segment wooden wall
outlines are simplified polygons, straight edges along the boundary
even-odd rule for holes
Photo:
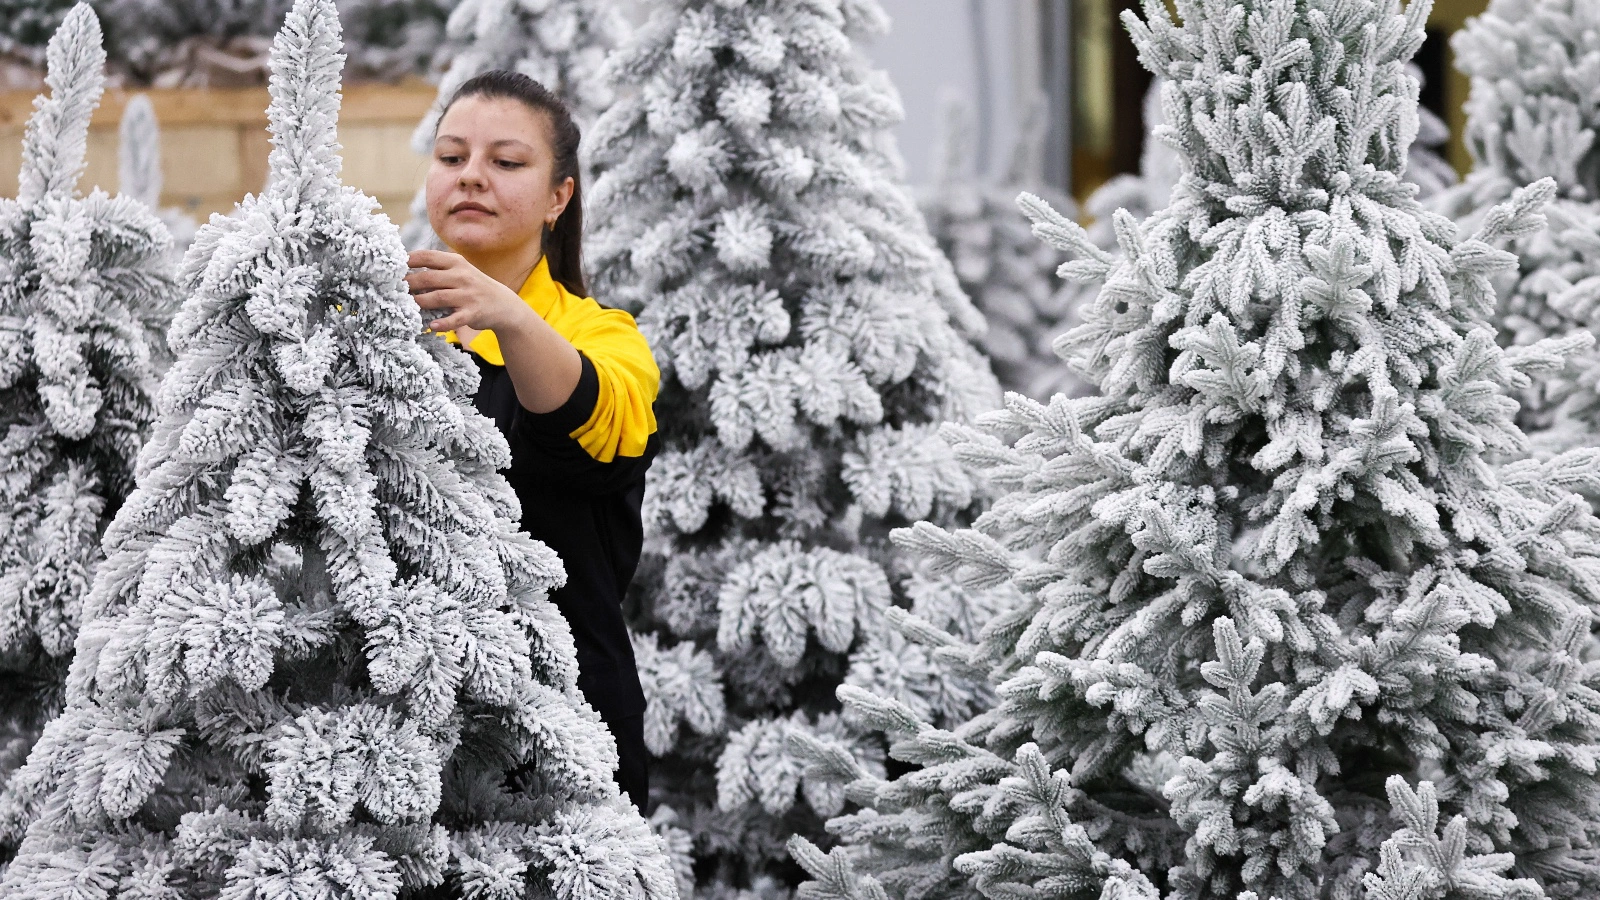
[[[266,114],[269,97],[265,87],[148,90],[162,134],[163,206],[178,206],[202,222],[213,212],[227,213],[248,192],[259,192],[264,184],[269,150]],[[410,134],[435,98],[436,88],[419,80],[395,85],[369,84],[346,87],[338,131],[344,159],[344,180],[375,197],[396,224],[409,219],[408,205],[422,178],[426,160],[410,150]],[[86,191],[96,185],[115,193],[118,177],[118,127],[129,92],[108,89],[91,122],[87,168],[79,189]],[[0,196],[16,195],[22,136],[36,91],[0,91]]]

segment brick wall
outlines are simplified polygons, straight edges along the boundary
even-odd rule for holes
[[[266,126],[267,91],[264,87],[148,90],[162,134],[163,206],[180,207],[202,222],[213,212],[227,213],[248,192],[258,192],[264,184],[270,146]],[[353,85],[345,88],[338,135],[344,150],[344,180],[375,197],[394,221],[401,225],[409,218],[408,205],[423,176],[426,160],[409,149],[410,134],[436,96],[436,88],[420,80],[396,85],[378,84]],[[118,125],[130,92],[112,89],[106,93],[91,122],[87,168],[79,190],[97,185],[110,192],[117,190]],[[23,131],[36,91],[0,91],[0,195],[15,197]]]

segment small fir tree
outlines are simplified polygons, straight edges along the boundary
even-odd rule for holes
[[[977,135],[969,108],[958,98],[950,97],[944,101],[942,130],[934,182],[921,192],[919,206],[940,249],[949,257],[962,287],[986,320],[986,329],[978,343],[991,362],[1003,388],[1042,398],[1057,392],[1079,393],[1086,387],[1066,369],[1051,348],[1054,337],[1063,332],[1073,294],[1054,273],[1063,260],[1062,254],[1034,239],[1027,221],[1015,207],[1014,198],[1021,186],[1041,183],[1046,106],[1036,99],[1023,120],[1008,169],[999,180],[975,169]],[[1072,201],[1062,195],[1050,198],[1071,215]]]
[[[194,219],[175,207],[160,207],[160,197],[163,184],[159,127],[152,103],[147,95],[141,93],[130,98],[125,107],[119,129],[119,193],[132,197],[156,213],[171,236],[173,243],[172,253],[179,261],[193,239],[198,226]]]
[[[892,692],[937,718],[965,714],[975,695],[963,685],[944,682],[927,653],[885,628],[885,613],[903,605],[967,623],[979,618],[960,595],[916,574],[885,540],[890,526],[932,516],[944,522],[973,505],[973,485],[934,430],[938,420],[966,417],[995,403],[996,383],[970,342],[983,325],[927,231],[902,178],[889,129],[901,113],[892,87],[867,65],[850,38],[884,27],[882,12],[873,0],[676,0],[662,5],[612,64],[621,97],[593,129],[592,256],[597,297],[636,312],[661,364],[661,448],[645,498],[647,544],[630,616],[647,700],[653,798],[671,807],[692,839],[700,882],[719,891],[777,889],[785,881],[783,839],[795,831],[812,835],[844,802],[838,787],[805,778],[787,740],[793,733],[818,736],[874,769],[882,750],[841,721],[832,692],[843,681]]]
[[[1465,139],[1475,165],[1465,182],[1436,199],[1438,211],[1471,224],[1520,184],[1543,177],[1554,178],[1558,193],[1548,212],[1552,227],[1520,239],[1513,248],[1520,258],[1519,269],[1501,280],[1496,321],[1502,346],[1520,346],[1591,327],[1596,283],[1587,281],[1600,273],[1600,150],[1595,143],[1600,116],[1600,8],[1583,0],[1493,0],[1485,13],[1473,19],[1454,39],[1456,65],[1471,78]],[[1593,416],[1579,416],[1580,421],[1562,423],[1556,409],[1570,397],[1586,407],[1589,402],[1573,393],[1592,394],[1594,382],[1580,388],[1578,372],[1595,364],[1591,353],[1589,364],[1534,383],[1520,395],[1519,425],[1533,435],[1538,449],[1552,451],[1577,442],[1592,441]]]
[[[586,130],[612,101],[612,92],[602,70],[608,55],[625,40],[629,26],[614,0],[463,0],[451,11],[446,30],[446,42],[439,55],[449,64],[440,82],[438,100],[413,133],[412,146],[417,153],[430,157],[442,109],[464,82],[485,71],[504,69],[521,72],[551,90],[566,103],[579,127]],[[436,246],[438,242],[428,222],[425,193],[420,187],[410,207],[411,218],[402,232],[408,247]]]
[[[918,203],[939,248],[950,258],[963,290],[985,318],[987,328],[978,343],[992,363],[1003,388],[1045,398],[1057,392],[1080,393],[1087,387],[1067,370],[1051,348],[1055,337],[1066,330],[1066,320],[1075,292],[1065,288],[1055,271],[1064,260],[1062,254],[1035,239],[1013,200],[1022,186],[1041,184],[1045,110],[1042,100],[1034,101],[1023,120],[1007,171],[998,179],[975,170],[977,132],[968,106],[956,96],[944,100],[942,131],[933,183],[922,191]],[[1053,204],[1074,214],[1071,199],[1054,195]]]
[[[47,718],[60,708],[62,688],[88,587],[102,558],[99,537],[133,486],[134,461],[154,414],[155,370],[165,350],[160,330],[176,305],[169,236],[150,210],[127,191],[113,197],[97,189],[83,197],[75,192],[84,167],[89,119],[102,94],[104,55],[96,17],[84,4],[71,13],[49,43],[48,96],[41,95],[25,129],[18,198],[0,200],[0,786],[19,763]],[[0,814],[0,846],[11,846],[15,837]]]
[[[1012,583],[1028,601],[992,622],[974,647],[915,628],[959,672],[978,668],[999,683],[999,705],[948,731],[891,698],[841,688],[848,709],[898,737],[890,755],[920,769],[887,781],[829,746],[810,742],[811,776],[849,779],[848,795],[870,808],[829,823],[849,846],[825,855],[798,839],[793,848],[814,877],[805,898],[1001,897],[1348,900],[1593,897],[1600,888],[1600,665],[1584,659],[1600,590],[1600,524],[1568,485],[1595,485],[1596,451],[1494,468],[1487,460],[1522,448],[1508,394],[1545,355],[1501,351],[1487,322],[1496,299],[1488,276],[1516,263],[1493,243],[1538,229],[1548,180],[1489,212],[1472,238],[1420,206],[1400,176],[1416,122],[1417,86],[1404,64],[1421,42],[1430,4],[1395,0],[1178,0],[1147,0],[1144,19],[1124,15],[1144,64],[1166,80],[1162,102],[1185,167],[1168,206],[1140,223],[1118,214],[1119,259],[1033,196],[1022,199],[1041,237],[1076,257],[1068,271],[1106,284],[1063,345],[1103,395],[1037,403],[1015,395],[979,429],[947,427],[959,452],[1001,494],[969,530],[919,524],[897,536],[970,587]]]
[[[68,685],[68,703],[9,786],[17,801],[37,816],[0,888],[7,900],[265,898],[674,897],[673,875],[656,837],[611,781],[615,742],[578,692],[571,632],[545,592],[563,579],[559,559],[517,529],[517,499],[497,471],[510,461],[505,440],[470,404],[477,374],[465,355],[428,335],[404,282],[405,254],[396,230],[367,196],[338,182],[339,23],[332,0],[297,0],[273,46],[271,189],[201,229],[182,270],[188,297],[170,332],[178,358],[162,385],[160,418],[139,462],[138,485],[110,527]]]

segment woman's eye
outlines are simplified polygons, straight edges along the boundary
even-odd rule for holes
[[[460,157],[446,154],[438,157],[439,161],[445,164],[451,164],[460,159]]]
[[[525,164],[519,161],[509,160],[499,160],[498,163],[505,168],[519,168],[524,166]]]

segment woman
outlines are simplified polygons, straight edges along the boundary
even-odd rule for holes
[[[581,259],[582,208],[578,158],[579,131],[559,98],[518,72],[490,71],[460,86],[440,118],[426,181],[428,223],[451,252],[422,250],[410,253],[408,283],[433,330],[466,347],[483,375],[474,403],[507,436],[513,456],[506,476],[522,504],[522,529],[558,552],[567,570],[567,583],[551,596],[571,625],[577,651],[580,689],[616,737],[620,760],[617,783],[643,812],[647,796],[647,763],[642,718],[645,704],[620,604],[640,557],[643,479],[657,446],[653,408],[660,374],[632,317],[587,298]]]

